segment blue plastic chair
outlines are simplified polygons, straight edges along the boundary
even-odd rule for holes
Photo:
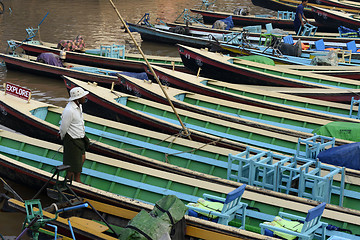
[[[235,216],[241,212],[241,229],[245,229],[245,224],[246,210],[247,204],[241,202],[241,198],[245,190],[246,184],[241,185],[241,186],[227,194],[226,198],[224,198],[207,194],[203,194],[203,199],[210,201],[215,201],[219,202],[224,203],[223,207],[221,211],[222,212],[212,211],[192,206],[186,205],[188,208],[188,215],[190,210],[197,212],[207,214],[218,217],[217,223],[228,225],[229,222],[235,218]]]
[[[315,41],[315,47],[316,51],[323,51],[338,50],[343,48],[339,47],[326,47],[323,39],[319,39],[321,40]]]
[[[284,43],[286,43],[292,45],[294,44],[294,41],[292,35],[288,35],[284,37],[283,38]]]
[[[266,31],[267,29],[266,33],[269,34],[273,31],[273,28],[272,23],[268,23],[264,26],[266,26]]]
[[[326,205],[326,203],[322,203],[317,206],[309,210],[307,214],[306,218],[295,215],[282,212],[279,212],[279,216],[282,218],[287,218],[291,220],[299,220],[304,222],[302,227],[301,232],[297,232],[283,228],[277,227],[262,223],[260,224],[261,230],[261,234],[265,235],[265,229],[284,233],[288,234],[293,235],[299,238],[299,240],[309,240],[313,239],[316,231],[321,228],[321,234],[320,239],[325,240],[326,236],[326,228],[328,224],[320,221],[322,215]]]
[[[315,49],[318,51],[325,51],[325,44],[323,39],[319,39],[321,40],[315,41]]]
[[[357,49],[355,40],[351,41],[346,43],[348,51],[349,50],[351,50],[352,53],[355,53],[359,51],[360,49]]]

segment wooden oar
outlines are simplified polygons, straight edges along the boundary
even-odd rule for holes
[[[152,74],[159,85],[161,89],[168,101],[175,114],[179,121],[186,136],[191,140],[190,133],[185,126],[182,121],[177,112],[164,88],[153,69],[139,45],[138,45],[136,41],[122,17],[114,4],[112,0],[109,0],[114,9],[118,16],[124,26],[124,27],[129,34],[134,43],[138,49],[140,53],[144,59]]]

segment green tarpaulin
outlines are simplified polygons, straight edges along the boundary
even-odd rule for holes
[[[333,137],[340,139],[348,140],[356,142],[360,142],[360,124],[358,123],[342,122],[332,122],[330,123],[325,125],[321,127],[314,130],[313,129],[313,133],[315,133],[318,135]]]
[[[153,210],[149,214],[146,210],[142,210],[129,222],[127,227],[120,230],[119,235],[120,233],[119,239],[126,240],[145,240],[147,239],[144,234],[153,240],[159,239],[166,233],[170,233],[172,226],[183,218],[186,211],[186,207],[182,201],[173,195],[168,195],[157,201]]]
[[[237,58],[241,59],[254,62],[260,63],[268,65],[275,66],[275,64],[273,60],[267,57],[254,55],[251,55],[247,56],[242,56]]]

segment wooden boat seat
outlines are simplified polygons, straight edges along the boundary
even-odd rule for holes
[[[100,48],[100,56],[103,56],[113,58],[119,58],[124,59],[125,57],[125,45],[120,45],[112,44],[114,45],[105,46],[101,45]]]
[[[241,186],[227,194],[226,198],[222,198],[217,196],[215,196],[208,194],[203,194],[202,202],[214,202],[221,203],[215,207],[219,207],[223,202],[222,209],[215,209],[211,207],[213,206],[208,206],[207,209],[202,208],[194,206],[189,204],[185,206],[189,208],[188,213],[192,211],[199,212],[206,215],[210,216],[217,217],[219,224],[223,224],[227,225],[232,220],[241,212],[241,229],[245,229],[246,210],[247,204],[241,202],[241,198],[246,188],[246,184],[241,185]]]
[[[356,115],[353,114],[354,108],[356,105],[360,106],[360,99],[357,99],[357,100],[353,97],[352,96],[350,109],[349,116],[351,118],[360,119],[360,111],[358,111]]]
[[[319,229],[321,229],[321,234],[320,236],[321,240],[326,240],[326,227],[328,224],[320,221],[322,215],[325,209],[326,203],[322,203],[317,206],[309,210],[307,214],[306,218],[291,214],[283,212],[279,212],[279,216],[282,218],[287,218],[291,220],[304,221],[303,225],[301,228],[301,232],[299,232],[284,228],[263,223],[260,224],[261,230],[261,234],[266,235],[272,235],[272,231],[281,232],[279,235],[283,232],[282,236],[283,238],[285,236],[283,234],[287,234],[287,239],[291,239],[292,234],[293,238],[297,237],[302,240],[309,240],[314,238],[315,232]]]
[[[294,41],[292,35],[288,35],[284,37],[283,38],[284,43],[286,43],[292,45],[294,44]]]
[[[249,32],[257,33],[261,33],[261,25],[255,25],[253,26],[247,26],[243,27],[243,30],[247,30]]]
[[[337,49],[336,50],[336,51],[338,55],[338,61],[344,63],[351,63],[352,52],[351,50]]]
[[[318,135],[314,134],[314,136],[304,139],[299,138],[298,141],[296,155],[297,156],[315,160],[320,152],[335,146],[335,139],[334,137],[330,137]],[[301,154],[300,148],[302,144],[304,144],[306,149],[304,155]]]
[[[235,155],[229,154],[228,158],[227,179],[267,189],[278,191],[278,172],[279,166],[291,161],[289,157],[275,154],[270,151],[263,151],[248,147],[247,147],[245,151]]]
[[[306,23],[303,27],[301,26],[298,33],[297,34],[297,35],[306,36],[315,36],[316,30],[317,32],[318,27],[310,24],[308,23]]]
[[[78,217],[71,217],[69,218],[72,225],[76,224],[81,226],[84,228],[89,228],[93,230],[93,231],[100,232],[104,232],[108,230],[109,229],[107,226],[100,223],[96,222],[92,220],[82,218]]]
[[[266,32],[267,34],[271,34],[271,33],[273,29],[272,23],[268,23],[264,26],[266,26]]]
[[[285,19],[294,20],[296,12],[295,14],[295,12],[287,11],[278,11],[277,16],[278,19]]]

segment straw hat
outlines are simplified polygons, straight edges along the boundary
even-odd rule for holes
[[[70,90],[70,99],[69,97],[68,101],[72,101],[78,99],[79,99],[85,96],[89,93],[88,91],[84,91],[81,87],[75,87]]]

